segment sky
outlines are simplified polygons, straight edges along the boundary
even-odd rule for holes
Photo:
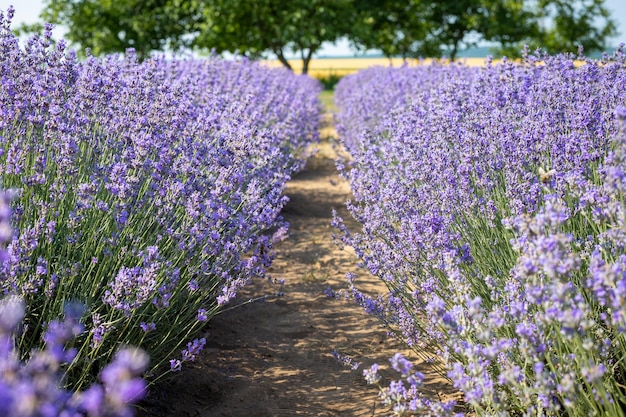
[[[43,7],[43,0],[0,0],[0,10],[5,11],[9,5],[13,5],[16,10],[13,23],[16,26],[23,22],[28,23],[34,23],[38,21],[38,17]],[[605,0],[606,7],[612,12],[614,18],[617,22],[619,31],[621,35],[611,40],[608,45],[616,46],[621,42],[626,42],[626,0]],[[334,44],[327,44],[318,52],[317,56],[349,56],[355,54],[350,49],[349,44],[346,40],[342,40]],[[61,27],[53,32],[55,37],[62,37],[64,32]]]

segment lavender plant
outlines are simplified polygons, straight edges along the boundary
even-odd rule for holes
[[[444,69],[450,70],[459,69],[464,72],[469,68],[453,65],[445,67],[443,63],[434,62],[431,66],[420,66],[421,71],[414,71],[406,64],[400,67],[384,67],[378,66],[365,69],[341,80],[341,86],[335,89],[334,100],[339,108],[339,113],[337,119],[337,130],[344,146],[351,152],[353,146],[358,146],[358,138],[363,132],[370,131],[377,127],[382,116],[395,108],[408,106],[416,93],[430,89],[443,81],[442,77],[448,75]]]
[[[407,81],[424,74],[426,88],[413,87],[411,95],[400,98],[387,115],[374,109],[369,131],[343,130],[354,161],[344,173],[350,181],[357,201],[349,209],[363,225],[362,233],[350,233],[338,217],[334,222],[343,232],[343,240],[354,247],[364,266],[387,283],[389,293],[375,299],[362,294],[353,282],[352,291],[358,303],[377,316],[421,356],[442,359],[442,372],[463,394],[466,405],[480,415],[624,415],[626,404],[623,283],[624,240],[622,183],[624,158],[626,85],[625,58],[621,48],[613,56],[575,66],[573,56],[527,55],[522,64],[506,62],[476,70],[459,66],[404,69]],[[416,414],[449,415],[455,412],[453,404],[423,401],[418,381],[407,363],[399,368],[402,377],[380,391],[396,415]],[[345,105],[368,92],[344,90],[341,83],[336,88]],[[379,371],[375,368],[364,371],[369,382],[379,383]],[[341,108],[340,121],[352,112]],[[357,74],[348,87],[359,84]]]
[[[73,300],[87,307],[79,322],[85,328],[72,342],[77,354],[64,369],[64,384],[78,391],[93,381],[122,345],[140,346],[152,359],[146,374],[154,378],[180,368],[180,363],[194,358],[206,341],[196,338],[202,326],[235,296],[237,290],[255,278],[262,278],[272,259],[272,230],[283,230],[287,225],[279,214],[286,200],[282,193],[286,180],[303,165],[309,144],[316,140],[320,106],[317,99],[319,83],[281,70],[270,70],[248,61],[227,62],[217,59],[179,61],[156,58],[139,63],[133,53],[79,62],[62,40],[52,46],[49,26],[43,35],[32,37],[22,48],[10,29],[12,10],[0,16],[0,176],[3,187],[17,191],[12,203],[14,235],[6,246],[6,257],[0,265],[0,292],[18,296],[25,304],[25,317],[16,335],[18,348],[25,360],[33,348],[45,346],[46,325],[62,315],[65,304]]]
[[[64,375],[62,370],[76,358],[77,350],[66,345],[83,332],[84,327],[80,322],[84,309],[82,305],[69,302],[65,307],[63,321],[54,320],[48,323],[43,337],[45,348],[32,350],[26,363],[21,362],[15,339],[24,316],[26,308],[24,301],[17,295],[9,295],[0,298],[0,416],[22,417],[43,416],[64,416],[121,417],[133,415],[132,405],[143,397],[146,391],[146,383],[141,377],[148,364],[148,356],[141,350],[127,347],[117,352],[112,362],[104,367],[100,375],[101,383],[94,383],[84,391],[68,391],[62,388]],[[0,200],[0,259],[7,259],[6,246],[11,240],[9,193],[1,192]]]
[[[144,397],[146,390],[146,383],[141,377],[148,363],[148,357],[145,352],[131,348],[125,348],[117,352],[112,362],[104,367],[99,376],[100,382],[93,384],[83,391],[70,391],[63,389],[63,369],[76,358],[77,349],[68,349],[66,345],[84,330],[80,320],[83,306],[69,305],[62,321],[51,321],[48,325],[44,337],[46,343],[45,348],[31,351],[29,360],[24,363],[20,362],[19,353],[15,349],[14,333],[24,316],[26,305],[18,296],[12,295],[0,299],[0,400],[0,416],[23,417],[48,416],[59,416],[122,417],[134,415],[132,405]]]

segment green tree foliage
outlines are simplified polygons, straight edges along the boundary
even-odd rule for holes
[[[445,54],[453,60],[460,49],[472,46],[482,39],[481,31],[485,25],[485,19],[489,11],[487,5],[495,0],[460,0],[448,1],[426,0],[408,0],[403,2],[396,0],[368,0],[358,3],[362,7],[357,16],[356,30],[351,33],[350,38],[359,49],[380,49],[386,56],[419,57],[439,57]]]
[[[433,30],[431,34],[437,43],[439,43],[443,54],[447,55],[451,60],[455,60],[460,49],[475,46],[480,38],[480,33],[481,27],[487,13],[487,4],[489,0],[455,0],[453,1],[433,2]]]
[[[480,22],[478,30],[484,40],[494,42],[500,45],[497,50],[501,54],[509,56],[518,56],[524,44],[528,44],[531,39],[538,39],[540,36],[537,14],[538,8],[529,6],[530,2],[522,0],[489,0],[485,2],[485,11]]]
[[[603,51],[606,47],[606,39],[618,34],[615,22],[610,15],[604,4],[604,0],[539,0],[539,36],[535,39],[530,39],[528,43],[536,47],[541,47],[550,53],[566,52],[575,52],[580,44],[587,51]]]
[[[439,57],[444,55],[454,60],[461,49],[473,46],[482,41],[490,41],[499,46],[497,50],[510,56],[519,55],[524,44],[532,48],[541,47],[551,53],[574,52],[580,44],[588,53],[606,49],[606,40],[616,34],[616,26],[602,0],[291,0],[44,0],[45,7],[41,20],[63,25],[69,28],[67,39],[96,54],[122,51],[133,46],[141,59],[154,50],[176,50],[184,46],[207,51],[213,49],[219,53],[226,51],[254,58],[264,57],[272,53],[286,66],[290,67],[286,57],[289,53],[298,53],[303,61],[303,72],[307,72],[310,60],[325,42],[334,42],[346,35],[358,49],[380,49],[386,56],[419,57]],[[41,30],[41,25],[22,29]]]
[[[386,57],[399,56],[405,58],[423,56],[440,56],[439,43],[431,34],[434,28],[433,0],[409,0],[404,2],[396,0],[360,0],[355,11],[355,21],[348,37],[358,49],[380,49]]]
[[[311,58],[324,42],[334,42],[350,30],[353,11],[353,0],[293,0],[287,1],[265,0],[44,0],[45,9],[41,16],[43,21],[65,25],[69,30],[66,39],[90,50],[95,55],[112,52],[121,52],[130,47],[134,47],[140,57],[146,57],[152,50],[175,50],[187,46],[202,50],[214,50],[219,53],[227,51],[255,58],[263,57],[268,53],[274,53],[285,66],[290,67],[286,57],[287,53],[299,53],[303,61],[303,68],[306,73]],[[24,31],[41,30],[41,25],[20,28]]]
[[[44,9],[40,17],[44,21],[66,26],[70,30],[64,38],[84,48],[89,48],[95,56],[103,53],[122,52],[129,48],[135,48],[139,57],[144,59],[152,50],[177,49],[183,36],[190,31],[189,15],[181,13],[187,10],[181,7],[181,0],[44,0]]]
[[[524,44],[534,47],[541,47],[550,53],[575,52],[580,44],[587,51],[591,52],[606,49],[606,40],[616,34],[616,26],[604,4],[604,0],[456,0],[450,1],[428,0],[365,0],[358,3],[360,8],[350,38],[357,47],[363,49],[379,48],[387,56],[417,57],[422,56],[438,57],[444,55],[454,60],[461,49],[476,45],[480,41],[490,41],[500,45],[496,50],[511,56],[519,55]]]
[[[607,40],[617,34],[616,24],[602,0],[540,0],[533,2],[518,0],[491,1],[489,13],[485,16],[481,31],[485,39],[500,44],[498,51],[509,56],[519,56],[523,45],[527,45],[532,49],[540,48],[551,54],[567,52],[577,52],[579,45],[587,52],[604,51],[607,47]]]
[[[353,0],[293,0],[287,1],[265,0],[206,0],[201,8],[201,16],[196,25],[197,36],[193,42],[194,46],[202,48],[214,48],[217,52],[230,51],[253,57],[262,57],[268,52],[273,52],[286,67],[291,68],[286,56],[288,52],[299,53],[303,63],[303,73],[307,73],[309,63],[314,53],[319,50],[324,42],[333,42],[347,33],[350,29]]]

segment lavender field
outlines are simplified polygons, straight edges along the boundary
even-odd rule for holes
[[[624,181],[626,142],[626,58],[621,48],[611,56],[575,65],[576,56],[546,56],[526,53],[522,63],[505,62],[474,69],[456,64],[398,68],[373,68],[344,78],[336,88],[339,134],[351,157],[339,164],[356,198],[348,207],[363,230],[349,230],[338,216],[334,219],[344,242],[355,248],[363,266],[385,283],[389,291],[376,298],[360,294],[358,282],[351,283],[353,297],[367,312],[378,317],[420,357],[426,360],[444,359],[440,370],[463,394],[464,408],[480,415],[516,415],[623,416],[626,412],[626,306]],[[421,391],[423,376],[413,370],[411,360],[399,355],[390,359],[398,377],[383,384],[376,364],[363,372],[368,382],[379,386],[381,397],[395,415],[450,415],[459,411],[458,404],[425,397]]]
[[[0,18],[0,173],[2,181],[0,290],[4,295],[0,303],[0,415],[20,416],[59,415],[131,415],[129,405],[142,397],[147,381],[151,383],[191,362],[206,343],[198,331],[252,279],[262,279],[271,262],[273,241],[284,235],[287,225],[279,214],[286,200],[282,192],[287,180],[304,165],[309,145],[317,140],[320,108],[317,81],[282,70],[268,70],[248,61],[150,59],[139,63],[131,50],[124,55],[80,61],[61,41],[52,45],[50,31],[29,40],[23,48],[10,30],[11,11]]]
[[[438,63],[394,68],[373,67],[343,78],[335,90],[339,172],[349,183],[354,199],[326,225],[338,244],[353,248],[359,260],[352,269],[366,271],[387,289],[377,297],[364,290],[358,274],[348,273],[344,288],[325,288],[325,296],[353,300],[386,327],[392,340],[411,351],[389,357],[393,378],[376,363],[358,371],[391,415],[626,416],[626,188],[626,54],[620,49],[598,61],[572,56],[551,56],[527,52],[522,62],[487,63],[482,67]],[[245,60],[153,58],[140,62],[134,53],[79,60],[63,41],[52,43],[50,28],[22,45],[11,31],[11,10],[0,16],[0,394],[0,416],[131,416],[148,391],[198,358],[207,344],[203,331],[219,312],[228,311],[239,292],[259,283],[273,290],[251,295],[258,300],[283,294],[283,281],[269,276],[278,242],[290,238],[285,212],[287,182],[306,167],[313,145],[319,141],[321,84],[313,79]],[[316,343],[354,371],[361,365],[326,343],[338,330],[305,326],[297,335],[316,333]],[[424,387],[426,378],[418,361],[438,373],[459,395],[438,396]],[[346,411],[345,397],[319,389]],[[317,196],[345,197],[346,193],[321,191],[315,182]],[[284,251],[307,258],[294,237],[292,248]],[[299,305],[313,312],[313,303],[300,293]],[[325,218],[327,205],[318,202],[317,220]],[[320,321],[341,316],[336,307]],[[348,331],[360,333],[352,318]],[[262,315],[263,305],[256,305],[253,315]],[[304,199],[297,208],[312,210]],[[325,173],[324,183],[337,182]]]

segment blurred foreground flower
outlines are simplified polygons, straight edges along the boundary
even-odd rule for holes
[[[20,360],[20,353],[15,348],[15,339],[19,332],[19,326],[24,317],[26,306],[23,300],[15,295],[9,295],[0,300],[0,417],[71,416],[110,417],[129,417],[134,414],[132,404],[142,399],[146,392],[146,383],[141,377],[149,362],[148,355],[141,350],[129,347],[118,351],[111,363],[104,367],[99,377],[102,384],[93,384],[83,392],[71,392],[63,388],[63,368],[74,359],[76,353],[75,349],[65,347],[85,329],[79,321],[84,311],[83,307],[72,304],[66,305],[64,321],[49,322],[45,335],[46,344],[44,349],[32,351],[26,361]]]

